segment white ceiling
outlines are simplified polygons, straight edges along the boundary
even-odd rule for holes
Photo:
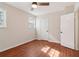
[[[45,6],[41,6],[33,10],[30,9],[32,8],[31,5],[33,3],[29,2],[7,2],[7,4],[9,4],[24,11],[28,12],[34,15],[40,15],[52,12],[55,12],[65,10],[63,9],[67,6],[73,5],[75,3],[69,2],[50,2],[50,5],[48,6],[43,7]]]

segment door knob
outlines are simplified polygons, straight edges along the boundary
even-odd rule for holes
[[[48,31],[49,30],[45,31],[48,32]]]
[[[64,32],[59,32],[62,33]]]

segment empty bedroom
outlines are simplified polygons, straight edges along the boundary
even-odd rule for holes
[[[0,2],[0,57],[79,57],[79,3],[77,2]]]

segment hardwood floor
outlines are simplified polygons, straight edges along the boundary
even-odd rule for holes
[[[73,57],[79,57],[79,51],[74,50],[64,47],[59,44],[51,42],[50,42],[43,40],[33,40],[33,41],[26,43],[22,45],[16,47],[3,52],[0,52],[0,57],[47,57],[51,56],[52,57],[54,56],[59,57],[63,57],[61,56],[66,57],[66,56]]]

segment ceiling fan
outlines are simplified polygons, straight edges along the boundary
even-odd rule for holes
[[[39,7],[40,6],[49,6],[49,2],[32,2],[32,9],[30,10],[34,10],[34,9]]]

